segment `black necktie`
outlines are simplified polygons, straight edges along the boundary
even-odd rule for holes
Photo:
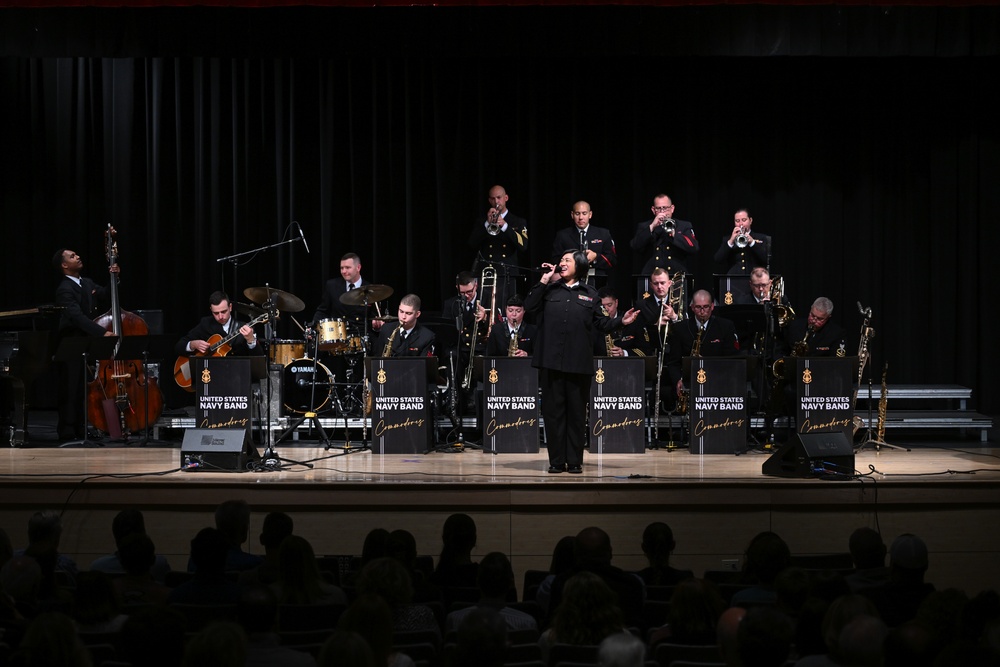
[[[354,289],[354,287],[353,283],[348,283],[347,287],[347,291],[350,291]]]
[[[586,231],[581,229],[580,234],[580,249],[584,250],[587,248]]]

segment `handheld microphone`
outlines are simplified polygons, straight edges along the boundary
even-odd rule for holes
[[[544,266],[538,266],[535,270],[540,272],[547,273],[552,269]],[[563,269],[562,265],[555,265],[554,269],[556,273],[562,273]]]
[[[310,253],[308,245],[304,236],[303,230],[300,225],[297,221],[293,221],[299,231],[300,236],[300,240],[302,241],[304,246],[307,253]]]

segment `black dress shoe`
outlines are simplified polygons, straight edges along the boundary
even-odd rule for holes
[[[568,468],[568,472],[572,474],[581,474],[582,472],[582,466],[580,465],[570,465]]]
[[[564,468],[563,467],[559,467],[552,465],[551,464],[548,468],[547,472],[551,474],[556,474],[564,472]]]

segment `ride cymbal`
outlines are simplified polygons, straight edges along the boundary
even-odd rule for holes
[[[386,299],[393,294],[393,289],[387,285],[371,284],[366,284],[356,289],[348,291],[338,297],[342,304],[356,306],[369,304]]]

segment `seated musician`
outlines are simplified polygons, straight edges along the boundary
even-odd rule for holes
[[[740,352],[735,327],[731,321],[720,317],[713,316],[714,302],[711,293],[706,290],[697,290],[690,301],[690,308],[694,316],[671,325],[669,337],[669,355],[667,365],[670,378],[680,396],[684,386],[682,360],[684,356],[735,356]]]
[[[354,253],[347,253],[340,258],[340,278],[334,278],[327,281],[324,286],[321,301],[315,312],[311,321],[314,324],[324,319],[337,318],[343,319],[355,327],[358,332],[364,331],[364,319],[368,312],[365,306],[351,305],[344,304],[340,299],[345,293],[369,284],[361,275],[362,266],[360,257]],[[382,320],[373,320],[372,325],[373,330],[378,331],[382,324]],[[374,309],[374,304],[370,304],[367,309]]]
[[[181,356],[195,354],[202,355],[208,352],[214,343],[231,338],[227,343],[231,350],[226,356],[248,356],[263,353],[257,343],[257,336],[253,329],[246,324],[242,324],[233,317],[232,304],[227,294],[222,291],[215,291],[210,296],[210,315],[202,318],[198,324],[179,340],[175,347],[176,353]]]
[[[399,323],[394,326],[387,325],[382,327],[377,342],[373,351],[376,356],[391,357],[415,357],[430,356],[434,354],[435,335],[431,330],[419,324],[421,301],[416,294],[408,294],[401,299],[397,312]]]
[[[526,357],[531,356],[537,329],[535,325],[524,322],[524,302],[520,295],[514,294],[507,301],[505,311],[506,318],[504,323],[498,322],[492,329],[487,345],[486,352],[487,356],[503,356]],[[512,346],[513,337],[516,336],[517,344]]]
[[[458,378],[465,378],[470,364],[475,356],[482,356],[486,351],[486,344],[490,329],[487,323],[487,312],[479,297],[479,279],[469,271],[461,271],[456,277],[457,294],[445,300],[442,306],[442,317],[455,322],[460,329],[455,370]],[[468,409],[474,409],[474,399],[473,392],[463,388],[463,399]],[[455,350],[444,350],[447,355],[451,355]],[[473,342],[473,330],[476,334]]]
[[[825,297],[818,297],[812,304],[809,314],[806,318],[798,318],[785,328],[783,352],[788,355],[813,357],[834,356],[846,357],[846,332],[844,328],[830,320],[834,307],[832,301]]]
[[[634,356],[645,357],[655,353],[655,347],[650,337],[648,329],[638,319],[628,325],[623,326],[612,333],[606,334],[595,331],[594,336],[594,356],[602,356],[623,357]],[[613,289],[609,287],[603,287],[597,292],[608,317],[614,318],[619,316],[619,304],[618,299]]]

